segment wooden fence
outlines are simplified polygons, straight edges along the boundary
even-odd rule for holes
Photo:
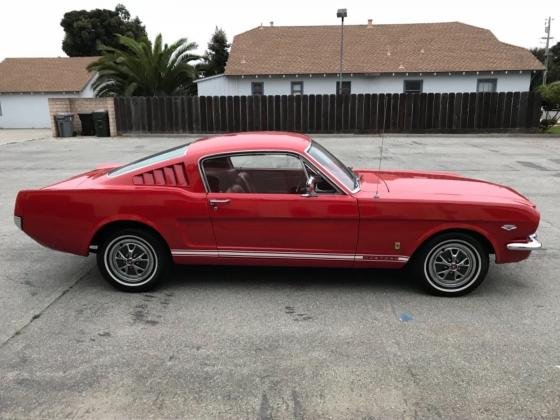
[[[509,92],[505,93],[467,93],[377,94],[278,96],[231,96],[119,97],[114,100],[118,132],[122,134],[165,133],[213,133],[266,130],[323,133],[430,132],[478,132],[535,131],[539,124],[541,100],[536,92]]]

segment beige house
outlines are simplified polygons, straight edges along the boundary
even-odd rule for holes
[[[543,66],[527,49],[501,42],[489,30],[457,22],[406,24],[375,24],[370,20],[366,25],[349,25],[344,27],[344,38],[342,78],[342,91],[346,93],[398,93],[415,92],[438,93],[490,91],[528,91],[533,73],[543,70]],[[260,26],[235,36],[224,74],[197,80],[199,95],[247,95],[336,94],[340,68],[340,49],[341,27],[334,26]]]

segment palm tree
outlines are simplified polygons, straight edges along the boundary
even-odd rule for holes
[[[97,77],[93,84],[93,88],[96,96],[147,96],[178,95],[188,93],[196,74],[194,67],[189,63],[200,58],[191,51],[197,48],[197,44],[186,39],[180,39],[171,45],[162,45],[162,38],[160,33],[156,38],[153,46],[149,39],[137,40],[121,35],[117,36],[121,48],[105,46],[100,47],[102,55],[99,59],[88,66],[88,70],[97,72]]]

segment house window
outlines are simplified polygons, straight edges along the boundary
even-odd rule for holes
[[[263,95],[264,93],[264,83],[262,82],[252,82],[251,85],[251,94],[254,95]]]
[[[294,95],[303,95],[303,83],[302,81],[298,81],[296,82],[291,82],[291,94]]]
[[[477,92],[496,92],[497,88],[497,79],[493,78],[490,78],[486,79],[478,79],[477,82]]]
[[[422,93],[423,89],[423,80],[405,80],[403,84],[403,92],[406,93]]]
[[[352,94],[351,93],[351,82],[349,81],[343,81],[342,84],[342,90],[340,87],[340,83],[338,80],[336,83],[336,90],[337,94],[348,95]]]

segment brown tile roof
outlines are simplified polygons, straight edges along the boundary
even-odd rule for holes
[[[64,58],[7,58],[0,63],[0,92],[6,93],[11,92],[15,93],[22,92],[77,92],[83,89],[92,76],[86,69],[87,65],[98,58],[96,57],[66,57]]]
[[[344,28],[344,73],[433,72],[503,70],[543,70],[542,64],[526,49],[501,42],[488,30],[457,22],[444,23],[349,25]],[[225,71],[226,75],[262,74],[339,73],[340,26],[289,26],[271,27],[264,26],[255,28],[234,37],[230,55]]]

